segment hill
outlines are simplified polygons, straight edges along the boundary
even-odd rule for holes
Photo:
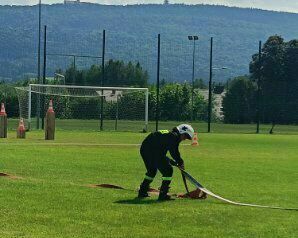
[[[168,81],[183,81],[191,79],[192,71],[192,43],[186,37],[192,34],[199,35],[196,51],[195,76],[208,80],[209,64],[209,45],[210,37],[214,36],[214,66],[219,67],[225,66],[230,69],[214,75],[216,80],[223,80],[227,78],[248,73],[248,66],[252,55],[258,51],[258,40],[264,41],[271,35],[277,34],[289,40],[297,37],[298,14],[276,12],[253,9],[232,8],[220,6],[198,5],[191,6],[178,4],[172,5],[158,5],[150,4],[146,5],[112,6],[93,4],[83,4],[71,5],[55,4],[55,5],[42,5],[42,25],[47,25],[48,31],[48,53],[57,54],[83,54],[100,56],[102,45],[102,30],[106,29],[106,58],[139,61],[149,72],[151,81],[155,81],[156,69],[157,41],[157,34],[161,33],[161,77]],[[37,71],[36,62],[38,27],[38,6],[0,6],[0,77],[13,80],[19,79],[29,75],[35,75]],[[47,56],[48,64],[47,75],[52,76],[55,69],[67,67],[73,62],[73,58],[69,57]],[[94,62],[100,64],[100,59],[88,59],[76,58],[77,67],[86,67]]]

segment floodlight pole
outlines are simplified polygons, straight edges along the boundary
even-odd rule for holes
[[[192,122],[194,119],[194,75],[195,59],[195,40],[193,40],[193,58],[192,73],[192,85],[191,100],[191,104],[192,118]]]

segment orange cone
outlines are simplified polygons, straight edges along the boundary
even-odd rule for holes
[[[54,112],[53,107],[53,103],[52,98],[49,102],[49,107],[47,112],[51,112],[50,113]]]
[[[198,140],[198,134],[196,133],[195,132],[192,140],[192,144],[190,145],[194,146],[198,146],[199,145]]]
[[[5,107],[4,103],[1,103],[1,108],[0,115],[3,116],[7,116],[5,109]]]
[[[19,127],[18,125],[17,134],[17,138],[25,138],[25,135],[26,131],[23,118],[20,118]]]

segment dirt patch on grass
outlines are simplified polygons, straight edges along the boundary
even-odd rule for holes
[[[200,190],[201,189],[197,189],[195,190],[185,194],[177,194],[177,197],[180,198],[184,198],[199,199],[205,199],[207,198],[207,194]]]
[[[160,191],[156,189],[152,188],[150,188],[148,192],[149,194],[154,195],[159,195],[159,193]]]
[[[22,179],[22,177],[10,175],[6,173],[0,172],[0,177],[4,177],[12,179]]]

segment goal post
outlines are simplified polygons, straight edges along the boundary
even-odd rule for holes
[[[148,116],[149,92],[148,88],[116,87],[77,86],[73,85],[53,85],[31,84],[27,87],[16,87],[19,103],[20,117],[25,118],[27,129],[34,129],[34,120],[36,117],[35,110],[38,105],[37,95],[41,96],[43,104],[39,107],[44,116],[47,109],[47,104],[52,98],[57,118],[57,129],[65,129],[100,130],[101,119],[104,124],[103,129],[106,130],[132,131],[148,131]],[[103,108],[101,108],[101,100],[103,100]]]

